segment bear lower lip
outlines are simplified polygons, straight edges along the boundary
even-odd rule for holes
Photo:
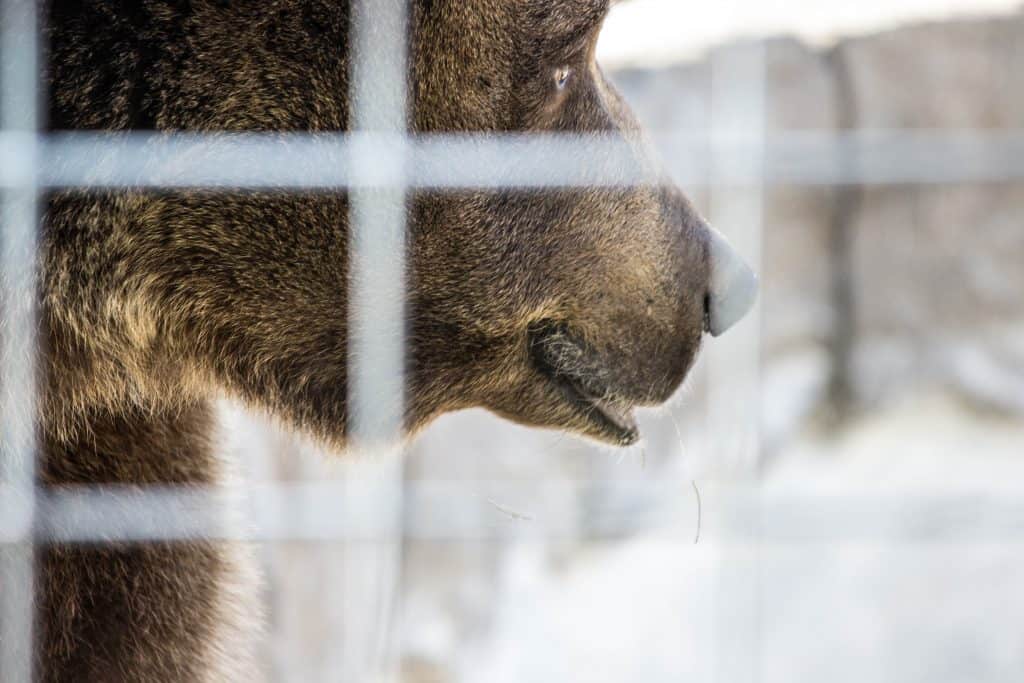
[[[595,400],[592,404],[594,416],[600,418],[603,427],[610,427],[610,431],[614,436],[617,444],[624,446],[633,445],[639,438],[639,431],[632,410],[600,402]]]
[[[619,446],[628,446],[636,443],[639,438],[639,431],[631,406],[617,401],[591,396],[571,380],[564,379],[559,382],[567,398],[581,416],[594,428],[593,432],[603,440]]]
[[[639,432],[633,413],[634,403],[615,396],[615,392],[594,381],[592,376],[603,374],[599,372],[590,372],[586,375],[567,372],[563,369],[567,363],[571,366],[587,355],[585,347],[575,340],[566,325],[548,321],[543,321],[534,325],[530,331],[529,348],[536,368],[546,379],[558,389],[562,397],[573,409],[577,418],[586,425],[561,425],[614,445],[627,446],[634,444],[639,438]],[[592,369],[593,362],[581,364]]]

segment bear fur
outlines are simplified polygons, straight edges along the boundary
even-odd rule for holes
[[[346,446],[348,205],[344,191],[98,190],[65,190],[46,196],[40,247],[39,485],[209,485],[220,480],[210,401],[221,395],[232,396],[341,451]],[[631,408],[663,402],[681,382],[697,352],[705,327],[710,232],[677,189],[657,180],[641,187],[439,192],[416,192],[408,202],[406,430],[411,433],[442,412],[479,406],[525,424],[564,429],[620,445],[636,440]],[[344,0],[51,0],[43,11],[48,130],[264,131],[323,132],[348,129],[350,12]],[[39,546],[35,675],[42,681],[156,681],[237,680],[246,675],[245,640],[260,622],[241,586],[249,568],[235,548],[210,541]],[[628,141],[646,159],[638,126],[594,60],[595,43],[609,0],[417,0],[410,4],[409,121],[414,132],[592,132]]]

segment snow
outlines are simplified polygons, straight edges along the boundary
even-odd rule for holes
[[[485,646],[462,656],[462,681],[576,681],[584,683],[750,680],[785,683],[800,681],[1021,681],[1024,663],[1018,625],[1024,621],[1024,584],[1017,575],[1024,558],[1024,537],[1019,536],[1024,488],[1024,425],[1021,421],[980,415],[942,394],[912,396],[882,413],[865,416],[838,437],[807,430],[761,482],[705,482],[705,514],[711,526],[698,546],[679,529],[682,507],[649,532],[620,543],[589,543],[558,568],[537,544],[525,543],[508,550],[499,586],[495,622]],[[767,514],[746,531],[736,502],[761,504],[761,511],[789,510],[792,514]]]

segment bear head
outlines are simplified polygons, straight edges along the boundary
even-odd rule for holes
[[[621,144],[632,151],[628,164],[648,181],[592,187],[431,191],[411,190],[407,197],[406,429],[411,433],[444,412],[480,406],[518,422],[568,430],[614,444],[630,444],[638,437],[632,409],[665,401],[690,369],[705,333],[720,334],[751,307],[756,288],[754,275],[655,167],[631,112],[595,62],[595,46],[609,0],[419,0],[411,3],[408,72],[409,127],[414,134],[579,134]],[[44,321],[50,350],[48,416],[65,433],[68,421],[117,404],[186,401],[224,391],[342,448],[349,436],[348,369],[350,251],[348,195],[338,190],[196,190],[65,191],[49,198],[44,225]],[[50,22],[50,127],[57,129],[338,132],[349,129],[349,3],[291,0],[273,5],[196,1],[177,8],[142,2],[137,13],[119,13],[114,2],[56,8]],[[104,24],[102,35],[81,27]],[[110,61],[111,49],[127,57]]]
[[[665,402],[693,364],[704,332],[720,334],[748,311],[757,290],[753,274],[655,166],[634,116],[595,60],[596,41],[610,3],[606,0],[472,0],[458,3],[434,2],[420,13],[415,48],[414,118],[418,131],[584,135],[632,149],[629,171],[649,180],[620,187],[493,191],[488,193],[435,195],[421,198],[412,227],[412,409],[426,413],[479,405],[519,422],[574,431],[613,444],[631,444],[638,436],[632,408]],[[436,405],[419,406],[417,397],[442,397]]]

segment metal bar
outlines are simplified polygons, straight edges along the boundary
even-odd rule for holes
[[[35,435],[36,375],[36,268],[38,212],[35,181],[36,155],[38,57],[36,3],[28,0],[7,0],[0,3],[0,127],[8,139],[21,139],[17,155],[3,154],[4,166],[13,180],[3,188],[0,210],[2,253],[0,260],[0,337],[0,483],[6,488],[0,502],[0,513],[8,524],[7,533],[0,535],[0,625],[0,681],[32,681],[34,603],[33,548],[32,535],[35,477],[36,439]]]
[[[347,433],[352,449],[373,459],[349,466],[345,485],[365,495],[344,497],[347,503],[342,519],[372,519],[383,527],[373,543],[347,544],[341,579],[346,607],[340,638],[343,680],[394,680],[398,671],[395,619],[401,567],[403,473],[401,447],[404,414],[406,185],[408,7],[405,0],[359,0],[352,4],[350,129],[358,134],[348,156],[349,177],[383,180],[349,188],[350,210]]]
[[[207,539],[254,542],[295,541],[374,541],[391,539],[394,523],[376,513],[377,491],[345,481],[250,484],[240,489],[175,487],[72,487],[37,493],[36,542],[107,543]],[[559,479],[543,480],[417,480],[407,484],[405,534],[407,538],[440,541],[495,540],[514,538],[564,540],[581,534],[588,539],[618,539],[641,533],[692,543],[696,520],[688,478],[651,480]],[[916,495],[859,491],[823,494],[812,491],[757,493],[734,487],[715,492],[709,484],[702,487],[706,508],[701,543],[746,542],[761,535],[768,543],[822,544],[872,541],[887,542],[1024,543],[1024,488],[1014,483],[993,491],[973,488]],[[591,508],[583,520],[566,517],[562,503],[566,500],[606,501]],[[0,518],[0,535],[9,534],[17,523]],[[239,513],[236,519],[226,519],[222,512],[227,504]]]
[[[65,133],[34,138],[18,132],[0,133],[0,159],[18,158],[38,146],[38,184],[44,188],[108,187],[341,188],[346,187],[372,189],[403,187],[428,190],[566,187],[625,186],[651,182],[650,176],[635,163],[636,150],[625,141],[604,137],[574,135],[500,136],[414,136],[406,139],[391,133],[371,132],[331,135],[190,135]],[[742,134],[719,130],[703,133],[652,133],[651,140],[675,182],[685,187],[770,185],[800,186],[983,183],[1024,180],[1024,129],[1010,130],[868,130],[851,132],[811,131],[773,133],[756,151]],[[21,182],[22,165],[0,165],[0,187],[17,187]],[[749,164],[752,151],[762,156],[761,165]]]
[[[732,243],[756,272],[761,272],[761,243],[764,220],[766,145],[766,89],[767,69],[766,50],[763,42],[717,50],[711,58],[711,120],[726,131],[735,131],[744,138],[743,155],[735,155],[717,144],[711,152],[712,176],[708,218]],[[718,471],[726,471],[742,494],[756,500],[760,493],[761,457],[761,297],[752,310],[733,330],[707,349],[707,450]],[[728,526],[742,530],[743,542],[726,545],[720,553],[714,596],[715,645],[712,666],[716,680],[740,683],[757,682],[761,640],[761,519],[736,515],[736,510],[711,495],[710,511],[729,516]]]

